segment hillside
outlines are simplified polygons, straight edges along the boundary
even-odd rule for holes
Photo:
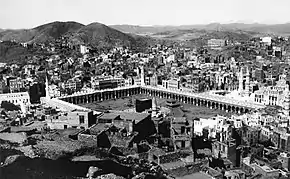
[[[82,43],[89,44],[96,47],[102,47],[109,48],[115,46],[129,46],[138,48],[151,43],[152,39],[149,37],[142,37],[128,34],[124,33],[100,23],[92,23],[86,26],[82,24],[75,22],[53,22],[51,23],[45,24],[32,29],[6,30],[0,33],[0,40],[7,41],[14,40],[18,42],[34,42],[41,43],[53,41],[59,37],[66,36],[73,43],[78,44]]]
[[[170,31],[187,30],[193,30],[191,29],[200,30],[216,30],[231,31],[235,30],[252,31],[258,33],[265,33],[281,35],[289,35],[290,33],[290,23],[282,24],[269,25],[265,24],[253,23],[254,24],[236,23],[223,24],[217,23],[212,23],[210,24],[189,25],[173,26],[143,26],[121,25],[115,25],[111,26],[111,27],[126,33],[145,34],[154,34],[162,32]]]
[[[201,36],[206,34],[208,32],[204,30],[190,29],[192,30],[176,30],[161,32],[154,34],[151,35],[151,37],[164,39],[179,40],[190,40],[195,38],[199,38]]]
[[[2,42],[4,43],[0,43],[0,62],[12,62],[20,61],[24,60],[29,53],[27,49],[15,43],[9,42]]]
[[[232,31],[234,30],[224,30],[220,31],[210,30],[205,30],[193,29],[191,30],[177,30],[162,32],[151,35],[151,37],[159,38],[163,39],[180,40],[184,41],[193,40],[202,40],[206,41],[210,39],[215,38],[219,39],[219,38],[223,39],[232,40],[245,41],[249,39],[257,33],[239,30]]]
[[[148,35],[163,33],[163,32],[182,31],[204,30],[230,30],[237,29],[241,27],[244,27],[243,24],[226,24],[212,23],[210,24],[188,25],[174,26],[142,26],[122,25],[115,25],[111,26],[111,27],[123,32],[127,33],[144,34],[150,34]]]
[[[249,33],[245,31],[237,30],[239,31],[209,31],[206,33],[197,38],[194,38],[187,41],[187,45],[190,46],[202,46],[207,45],[207,41],[210,39],[216,38],[217,39],[223,39],[237,41],[246,41],[253,37],[254,35],[254,33]]]
[[[263,26],[253,27],[246,29],[248,30],[256,32],[268,33],[271,34],[286,35],[290,35],[290,23],[285,24],[269,25]]]
[[[34,37],[34,41],[41,42],[43,42],[56,39],[62,36],[67,33],[72,32],[72,33],[75,32],[83,27],[84,27],[84,25],[76,22],[55,22],[51,23],[36,27],[37,28],[31,29],[36,31],[39,33],[38,35]]]
[[[4,41],[11,40],[15,40],[19,42],[44,42],[51,41],[62,36],[63,35],[69,32],[74,32],[84,26],[84,25],[81,24],[76,22],[53,22],[51,23],[45,24],[32,29],[11,30],[7,30],[0,32],[0,40]]]
[[[135,43],[133,37],[129,34],[145,35],[149,35],[153,37],[158,37],[176,40],[187,40],[193,39],[204,34],[204,31],[235,31],[239,30],[264,34],[290,35],[290,23],[286,24],[267,25],[265,24],[251,24],[237,23],[223,24],[217,23],[194,25],[168,26],[144,26],[122,25],[114,25],[109,27],[103,24],[97,23],[93,23],[86,26],[76,22],[53,22],[30,29],[8,30],[0,29],[0,40],[4,41],[9,40],[15,40],[19,42],[43,42],[52,41],[60,37],[69,33],[71,37],[71,40],[81,43],[93,43],[99,45],[103,45],[126,44],[124,45]]]
[[[135,43],[135,39],[131,36],[109,27],[103,24],[97,23],[92,23],[88,25],[81,28],[75,33],[73,33],[70,39],[76,41],[76,40],[80,43],[86,43],[99,47],[103,46],[108,47],[106,46],[123,45],[129,45]]]
[[[17,43],[8,41],[3,41],[5,42],[0,43],[0,60],[1,64],[2,62],[10,64],[21,64],[34,55],[38,55],[43,56],[48,55],[48,52],[46,52],[36,48],[31,48],[29,49],[24,47]]]
[[[162,32],[174,30],[177,28],[174,26],[143,26],[125,25],[112,25],[110,27],[125,33],[130,33],[142,35],[148,35]]]

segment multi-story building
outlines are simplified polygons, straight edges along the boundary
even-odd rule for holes
[[[22,68],[24,68],[24,74],[28,75],[32,75],[35,74],[36,68],[36,66],[31,64],[27,64],[29,65],[26,65]]]
[[[95,124],[96,120],[96,116],[93,115],[93,111],[76,110],[72,110],[72,111],[63,112],[51,115],[46,115],[45,119],[50,129],[57,129],[76,128],[82,128],[86,129],[92,125]]]
[[[197,119],[194,120],[194,134],[201,136],[203,135],[203,129],[207,128],[209,131],[209,136],[207,137],[211,137],[215,138],[216,136],[216,131],[219,125],[224,122],[225,118],[226,117],[218,116],[216,117],[214,117],[206,119],[201,118]]]
[[[66,82],[63,84],[63,88],[66,89],[68,89],[74,92],[79,91],[82,87],[82,83],[80,79],[76,78],[74,79],[70,79]]]
[[[264,69],[255,69],[253,76],[253,78],[259,82],[263,82],[265,78],[265,74],[263,70]]]
[[[142,79],[138,77],[133,77],[133,84],[136,85],[141,86],[142,82]]]
[[[277,105],[282,107],[284,106],[285,98],[288,95],[285,93],[288,93],[287,89],[289,89],[289,85],[286,82],[285,78],[281,77],[275,86],[262,87],[257,91],[256,91],[252,94],[250,99],[255,102],[258,103],[266,105]]]
[[[208,46],[213,48],[218,47],[222,47],[226,45],[226,41],[223,39],[211,39],[209,40],[208,41]]]
[[[278,155],[278,160],[282,163],[282,167],[287,171],[289,172],[290,170],[290,154],[288,153],[280,153],[279,157]]]
[[[156,86],[157,86],[158,82],[157,76],[155,73],[154,75],[145,77],[145,85]]]
[[[53,85],[49,85],[49,91],[50,95],[49,93],[50,97],[60,97],[61,96],[61,92],[59,88],[57,87],[59,86]]]
[[[271,45],[272,41],[272,38],[270,37],[263,37],[262,39],[261,37],[261,42],[266,45]]]
[[[130,78],[124,79],[124,84],[125,86],[129,86],[133,85],[133,78],[129,77]]]
[[[273,132],[270,126],[261,126],[260,139],[258,140],[263,141],[265,141],[270,140],[273,134]]]
[[[80,52],[81,54],[85,54],[89,52],[89,47],[88,47],[84,45],[80,45]]]
[[[184,84],[180,86],[180,90],[186,92],[191,93],[198,92],[196,89],[195,85],[188,84]]]
[[[245,133],[244,134],[245,139],[246,137],[247,143],[247,144],[251,146],[252,145],[258,143],[260,134],[260,130],[259,128],[251,127],[247,127],[247,129]]]
[[[0,83],[0,94],[3,94],[5,91],[7,93],[8,92],[7,89],[8,89],[4,81],[1,80]]]
[[[278,178],[280,173],[281,172],[277,169],[275,169],[269,166],[265,165],[261,165],[257,163],[252,163],[254,164],[251,164],[257,174],[258,173],[262,175],[261,179],[262,178],[265,179],[269,179]]]
[[[169,80],[163,80],[162,82],[162,86],[167,89],[171,90],[175,90],[176,91],[180,90],[180,79],[174,78],[173,78]]]
[[[91,84],[93,89],[100,90],[105,89],[109,89],[125,86],[125,80],[122,78],[98,78],[92,77],[91,80]]]
[[[174,145],[174,147],[176,150],[191,149],[192,128],[192,122],[187,120],[185,117],[176,117],[171,120],[171,137],[173,141]]]
[[[232,123],[228,122],[225,118],[219,117],[221,118],[216,118],[218,119],[216,127],[216,133],[215,135],[217,140],[214,142],[212,146],[213,156],[217,158],[220,158],[225,160],[229,160],[232,165],[227,165],[228,167],[235,166],[239,166],[240,164],[240,157],[237,153],[236,139],[233,138],[233,131],[235,127]]]
[[[287,130],[286,128],[274,128],[273,133],[271,140],[275,146],[276,147],[281,150],[284,151],[290,152],[290,134]]]
[[[10,79],[9,81],[9,85],[10,91],[12,93],[16,92],[20,92],[25,91],[25,83],[24,79],[18,78],[14,79]]]
[[[54,129],[79,128],[83,128],[86,129],[96,123],[96,117],[100,115],[101,113],[102,112],[93,111],[89,109],[70,103],[60,100],[55,98],[51,99],[47,97],[43,97],[42,99],[41,97],[41,103],[52,108],[53,109],[59,109],[54,111],[53,113],[46,113],[45,118],[49,128]]]
[[[12,103],[16,105],[22,105],[22,103],[26,105],[26,104],[30,104],[30,97],[28,93],[29,92],[22,92],[18,93],[14,93],[0,94],[0,105],[2,101],[6,101]]]
[[[213,147],[213,153],[216,158],[229,159],[233,166],[237,166],[238,162],[239,164],[239,159],[236,154],[237,152],[237,148],[236,144],[235,139],[230,139],[223,141],[219,140],[214,142]]]

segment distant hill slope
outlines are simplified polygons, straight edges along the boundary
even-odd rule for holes
[[[26,57],[30,56],[33,52],[30,51],[26,48],[25,48],[18,44],[13,42],[5,41],[7,42],[4,42],[0,43],[0,62],[9,63],[9,64],[18,63],[18,64],[25,60],[26,58]]]
[[[180,30],[190,30],[194,29],[199,30],[222,30],[224,31],[235,30],[252,31],[258,33],[265,33],[281,35],[285,35],[290,34],[290,23],[282,24],[278,24],[272,25],[253,23],[254,24],[236,23],[223,24],[217,23],[213,23],[209,24],[193,25],[169,26],[143,26],[121,25],[113,25],[109,27],[111,27],[126,33],[145,34],[154,34],[162,32]]]
[[[217,39],[223,39],[237,41],[246,41],[250,39],[257,34],[253,33],[255,32],[250,32],[239,30],[235,31],[207,31],[207,33],[203,34],[196,38],[188,39],[188,44],[192,46],[192,45],[197,46],[202,46],[207,45],[208,40],[216,38]]]
[[[71,40],[77,41],[80,43],[86,43],[91,44],[95,46],[104,46],[123,45],[128,45],[133,44],[135,43],[135,39],[131,36],[115,29],[109,27],[103,24],[97,23],[91,23],[90,25],[84,26],[70,36]]]
[[[223,30],[219,31],[211,30],[205,30],[194,29],[190,30],[177,30],[162,32],[150,35],[152,37],[164,39],[179,40],[190,40],[197,39],[206,40],[214,38],[220,39],[235,40],[244,41],[248,40],[256,34],[255,32],[251,32],[239,30]]]
[[[130,33],[143,35],[146,34],[153,34],[168,31],[174,30],[177,28],[174,26],[143,26],[125,25],[112,25],[110,27],[125,33]]]
[[[7,30],[0,32],[0,40],[4,41],[11,40],[15,40],[19,42],[45,42],[50,41],[56,39],[69,32],[74,32],[78,30],[85,25],[75,22],[53,22],[51,23],[45,24],[32,29],[12,30]]]
[[[247,30],[254,31],[254,32],[271,33],[281,35],[290,35],[290,23],[286,23],[286,24],[268,25],[264,26],[258,26],[247,28]]]
[[[67,33],[72,32],[72,33],[77,31],[83,27],[84,27],[84,25],[76,22],[54,22],[52,23],[47,24],[40,26],[39,26],[33,29],[40,33],[39,34],[39,35],[34,37],[34,40],[39,42],[40,41],[44,42],[48,40],[51,40],[56,39],[62,36]]]
[[[111,47],[116,45],[121,46],[143,46],[152,42],[152,40],[148,37],[142,37],[128,34],[124,33],[100,23],[92,23],[86,26],[82,24],[75,22],[54,22],[45,24],[32,29],[6,30],[0,33],[0,40],[7,41],[14,40],[18,42],[36,42],[40,43],[52,41],[60,37],[64,36],[68,37],[70,41],[76,44],[84,43],[85,44],[90,44],[96,47]]]

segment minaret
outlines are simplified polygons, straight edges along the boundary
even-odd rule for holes
[[[289,116],[290,104],[290,98],[289,94],[290,96],[289,90],[289,86],[288,84],[285,90],[284,106],[284,114],[287,116]]]
[[[137,77],[141,76],[140,75],[140,70],[137,66],[136,74],[137,72]]]
[[[250,75],[248,67],[247,68],[246,76],[245,89],[245,95],[248,96],[250,95]]]
[[[155,97],[153,97],[152,102],[152,116],[156,116],[157,114],[157,102]]]
[[[49,88],[48,78],[46,74],[45,90],[46,96],[44,96],[48,99],[50,99]]]
[[[21,111],[24,116],[26,113],[27,113],[25,105],[22,100],[20,103],[20,105]]]
[[[239,89],[238,90],[240,94],[243,90],[243,72],[241,67],[239,75]]]
[[[145,77],[144,70],[144,66],[142,66],[140,67],[141,71],[141,86],[145,86]]]

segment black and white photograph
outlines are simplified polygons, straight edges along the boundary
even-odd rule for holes
[[[290,179],[290,0],[85,0],[0,0],[0,179]]]

